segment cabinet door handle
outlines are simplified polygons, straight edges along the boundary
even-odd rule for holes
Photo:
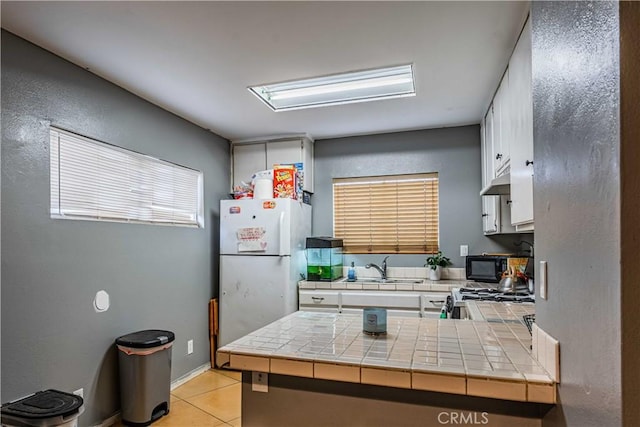
[[[490,216],[486,213],[483,213],[482,216],[483,217],[487,217]]]
[[[512,203],[512,200],[506,200],[506,204],[508,205]]]
[[[495,160],[498,160],[502,158],[503,156],[502,154],[498,153],[495,158],[497,159]]]
[[[525,165],[527,166],[532,165],[535,163],[532,161],[526,160]]]
[[[447,301],[441,300],[429,300],[430,303],[435,304],[443,304]]]
[[[321,302],[326,298],[322,297],[312,297],[314,296],[311,297],[314,302]]]

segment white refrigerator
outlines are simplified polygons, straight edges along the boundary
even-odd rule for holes
[[[306,272],[305,239],[311,235],[311,207],[296,200],[283,199],[256,199],[222,200],[220,206],[220,281],[219,304],[219,345],[224,346],[286,315],[296,311],[298,306],[297,283]]]

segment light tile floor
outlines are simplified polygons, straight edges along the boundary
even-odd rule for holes
[[[170,413],[152,424],[152,427],[209,427],[226,426],[241,427],[241,372],[224,370],[216,370],[212,369],[194,378],[171,392]],[[119,422],[116,427],[123,426]]]

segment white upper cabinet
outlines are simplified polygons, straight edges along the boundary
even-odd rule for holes
[[[244,182],[249,184],[254,173],[260,171],[273,168],[273,164],[290,164],[303,163],[304,179],[303,191],[313,193],[313,171],[314,167],[313,156],[313,141],[307,136],[298,137],[272,139],[261,141],[259,140],[232,142],[232,187]]]
[[[531,49],[531,27],[528,19],[510,59],[509,64],[481,125],[482,151],[483,188],[488,186],[492,179],[502,176],[508,178],[510,194],[499,196],[482,196],[483,214],[483,230],[485,234],[492,234],[534,231],[533,206],[533,127]]]
[[[483,233],[486,235],[496,234],[517,233],[516,229],[511,223],[511,216],[508,195],[494,195],[482,197],[482,211]],[[493,112],[491,107],[481,124],[481,142],[482,164],[482,181],[483,187],[488,186],[495,176],[495,166],[496,162],[492,142],[494,137]]]
[[[521,229],[532,230],[533,216],[533,123],[532,100],[531,35],[530,20],[528,19],[509,62],[510,76],[510,89],[513,101],[511,110],[512,120],[511,162],[510,167],[511,191],[511,223]],[[531,227],[526,225],[531,223]]]
[[[493,101],[493,123],[494,127],[493,132],[494,137],[492,142],[494,163],[495,177],[499,176],[506,172],[510,159],[510,142],[512,137],[511,126],[511,102],[509,83],[509,70],[507,69],[499,86]]]
[[[493,115],[490,107],[486,116],[481,123],[481,142],[482,164],[482,187],[487,186],[494,176],[494,170],[493,153],[491,143],[493,139]],[[498,210],[499,196],[487,196],[482,198],[482,214],[483,230],[484,234],[494,234],[498,232],[498,220],[497,216]]]

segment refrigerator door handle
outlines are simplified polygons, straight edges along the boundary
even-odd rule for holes
[[[284,211],[280,213],[279,222],[279,256],[283,256],[287,255],[287,254],[284,247],[285,245],[286,236],[285,223],[285,213]]]

